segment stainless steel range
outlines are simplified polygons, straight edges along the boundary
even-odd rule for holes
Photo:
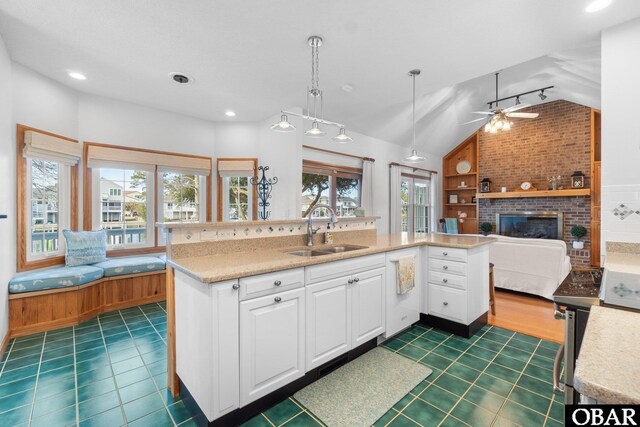
[[[553,294],[556,319],[563,319],[565,323],[565,341],[558,351],[554,365],[554,391],[564,394],[564,404],[573,404],[580,402],[580,395],[574,390],[573,381],[576,361],[578,357],[585,331],[591,305],[600,305],[600,286],[602,282],[603,272],[602,268],[573,269]],[[564,361],[564,378],[561,382],[561,365]]]

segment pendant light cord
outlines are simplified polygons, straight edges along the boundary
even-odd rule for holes
[[[415,111],[415,99],[416,95],[415,82],[416,75],[412,73],[413,81],[413,150],[415,150],[416,146],[416,130]]]

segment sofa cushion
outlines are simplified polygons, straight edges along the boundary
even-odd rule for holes
[[[141,256],[137,257],[129,257],[113,258],[106,261],[94,264],[93,267],[98,267],[104,270],[104,276],[107,277],[147,272],[161,270],[165,270],[165,262],[159,258],[154,256]]]
[[[104,261],[106,260],[106,230],[92,231],[79,231],[63,230],[64,235],[66,242],[66,251],[65,260],[67,266],[75,266],[92,264]]]
[[[103,277],[103,270],[99,268],[91,266],[65,266],[63,267],[51,268],[44,270],[33,271],[18,273],[9,283],[9,293],[20,293],[76,286],[97,280]]]

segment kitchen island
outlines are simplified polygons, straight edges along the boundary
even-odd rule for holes
[[[162,224],[168,235],[168,293],[169,384],[172,391],[178,392],[178,378],[188,390],[209,420],[222,425],[238,423],[319,378],[325,373],[371,349],[390,336],[420,320],[469,337],[486,322],[488,307],[488,245],[493,239],[483,237],[435,234],[408,235],[404,234],[377,235],[374,218],[340,219],[334,230],[334,244],[325,246],[315,235],[313,248],[306,245],[306,221],[271,222],[230,224]],[[415,261],[415,288],[406,294],[398,296],[395,285],[397,260],[411,256]]]

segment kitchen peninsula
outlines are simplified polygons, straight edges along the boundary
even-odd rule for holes
[[[274,402],[287,396],[420,320],[468,337],[486,323],[488,307],[489,248],[492,238],[439,234],[377,234],[375,217],[342,218],[333,226],[334,242],[326,246],[319,235],[313,235],[312,246],[307,245],[308,225],[305,220],[230,223],[158,224],[167,234],[167,285],[169,385],[173,392],[178,392],[178,379],[188,390],[209,420],[224,425],[242,421]],[[396,272],[398,259],[411,256],[415,261],[415,288],[402,296],[396,293]],[[318,219],[313,224],[325,226],[326,220]]]

